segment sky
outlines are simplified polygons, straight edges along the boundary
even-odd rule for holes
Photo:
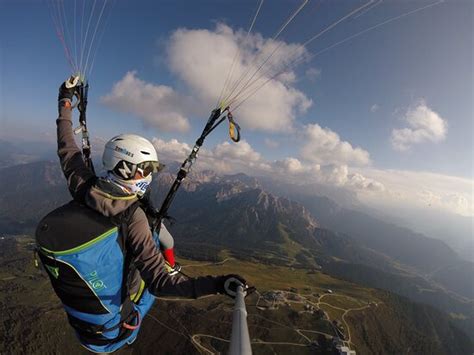
[[[279,30],[304,1],[297,0],[235,1],[170,1],[82,0],[48,1],[0,0],[0,138],[5,140],[54,142],[57,88],[72,72],[55,26],[58,5],[64,15],[64,40],[70,44],[70,55],[79,62],[81,50],[80,34],[87,35],[83,63],[89,56],[89,84],[88,126],[96,147],[114,135],[126,132],[140,134],[152,140],[163,159],[184,160],[224,88],[224,94],[231,94],[234,84],[260,79],[231,104],[234,117],[242,129],[242,141],[237,144],[231,142],[223,125],[206,140],[197,166],[225,173],[243,172],[253,175],[265,175],[292,182],[325,184],[355,193],[362,202],[379,209],[430,208],[466,216],[474,216],[473,143],[473,2],[468,0],[427,1],[423,0],[309,1],[278,35]],[[88,56],[87,46],[93,37],[95,45]],[[260,9],[250,33],[249,27],[260,4]],[[251,96],[242,105],[238,105],[247,94]],[[262,64],[261,70],[251,75]]]

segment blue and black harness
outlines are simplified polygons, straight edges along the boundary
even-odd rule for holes
[[[100,352],[111,352],[135,340],[143,318],[153,304],[154,298],[145,288],[142,280],[138,290],[130,290],[130,286],[139,275],[132,261],[132,255],[127,251],[126,242],[128,223],[139,204],[135,203],[121,214],[110,218],[103,215],[75,201],[71,201],[48,214],[39,224],[36,233],[37,249],[39,257],[49,276],[54,290],[62,302],[70,323],[75,330],[80,342],[91,351]]]

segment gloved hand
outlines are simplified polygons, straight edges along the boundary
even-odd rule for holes
[[[255,287],[250,287],[242,276],[234,274],[230,274],[228,275],[219,276],[217,280],[217,285],[218,293],[227,295],[228,296],[234,298],[236,297],[237,287],[242,286],[247,295],[255,291]]]
[[[77,76],[72,76],[67,79],[59,88],[58,101],[60,101],[64,99],[69,99],[71,102],[74,95],[75,93],[80,80],[80,78],[77,74]]]

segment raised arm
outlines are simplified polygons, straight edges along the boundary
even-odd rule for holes
[[[84,199],[85,193],[96,180],[94,173],[85,165],[82,154],[75,141],[74,137],[72,119],[72,101],[75,90],[75,86],[68,89],[64,82],[59,89],[58,102],[58,106],[59,116],[57,120],[57,129],[58,155],[60,160],[60,164],[67,181],[69,190],[73,198],[81,203]]]

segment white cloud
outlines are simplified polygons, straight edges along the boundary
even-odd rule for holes
[[[345,165],[326,165],[321,168],[321,174],[325,182],[333,184],[339,186],[343,186],[347,182],[348,176],[348,167]]]
[[[374,113],[378,111],[380,107],[378,104],[373,104],[370,109],[371,112]]]
[[[382,183],[373,179],[367,177],[358,173],[352,173],[348,175],[348,180],[347,185],[351,186],[359,190],[368,191],[385,191],[385,185]]]
[[[381,191],[385,190],[385,186],[381,183],[375,180],[369,178],[359,173],[355,173],[346,165],[315,165],[311,171],[316,182],[332,185],[349,189],[357,192],[364,191]]]
[[[304,138],[306,142],[301,149],[301,157],[306,160],[315,163],[329,165],[366,165],[370,163],[370,158],[368,152],[358,147],[354,148],[349,142],[341,140],[338,134],[327,128],[323,128],[316,124],[310,124],[304,127]]]
[[[138,116],[143,122],[147,126],[155,127],[164,131],[172,131],[183,132],[188,130],[190,126],[184,112],[185,102],[188,100],[168,86],[147,83],[136,76],[136,71],[130,71],[119,81],[115,83],[110,93],[101,98],[101,101],[112,109]]]
[[[448,125],[445,119],[428,107],[424,101],[420,101],[416,107],[408,109],[406,114],[402,119],[407,123],[409,127],[392,130],[391,141],[393,148],[400,151],[404,151],[409,150],[412,145],[427,142],[439,142],[445,139]]]
[[[305,54],[305,49],[298,45],[268,40],[257,34],[251,35],[245,41],[246,33],[242,31],[234,31],[226,25],[218,24],[214,31],[180,29],[174,32],[169,42],[168,48],[169,64],[171,69],[183,80],[206,107],[212,107],[219,96],[233,62],[238,46],[241,48],[239,58],[234,62],[233,74],[227,89],[224,93],[228,93],[241,75],[248,73],[247,77],[236,88],[236,93],[244,87],[254,72],[269,54],[278,48],[270,60],[266,62],[261,73],[256,74],[253,79],[261,78],[254,86],[250,86],[241,94],[244,98],[279,71],[285,64]],[[289,71],[271,80],[244,104],[239,109],[239,122],[247,129],[274,132],[291,130],[297,113],[306,111],[313,103],[302,92],[290,86],[295,79],[295,74]],[[253,60],[260,49],[263,53],[257,60]]]
[[[222,159],[241,160],[248,163],[252,163],[257,162],[261,160],[261,155],[252,149],[249,143],[244,140],[236,144],[232,144],[228,142],[224,142],[216,146],[213,150],[214,157],[218,159]]]
[[[157,138],[153,138],[151,141],[157,151],[159,159],[162,161],[175,161],[182,162],[191,152],[191,148],[188,144],[177,141],[179,140],[173,139],[166,141]]]
[[[265,171],[269,169],[268,165],[262,158],[260,154],[254,150],[248,142],[242,140],[237,144],[226,142],[220,143],[211,149],[201,148],[198,154],[198,169],[210,169],[220,173],[226,174],[243,172],[251,174],[252,173]],[[167,141],[153,137],[152,142],[158,153],[159,159],[165,162],[175,161],[182,162],[190,154],[192,147],[186,143],[173,139]]]
[[[296,81],[296,74],[289,69],[274,78],[287,64],[306,55],[306,50],[300,45],[266,39],[257,33],[247,37],[244,31],[234,31],[226,25],[218,24],[215,30],[198,30],[178,29],[169,38],[167,48],[167,62],[171,70],[184,82],[187,95],[177,91],[170,86],[148,83],[138,78],[135,71],[128,72],[121,80],[114,85],[111,92],[102,98],[102,102],[116,110],[132,114],[140,118],[146,125],[156,127],[162,130],[183,132],[189,129],[190,125],[187,117],[189,113],[205,112],[214,107],[224,85],[239,46],[240,54],[234,64],[231,77],[223,96],[234,92],[230,98],[240,92],[239,99],[232,103],[231,108],[249,98],[238,110],[238,120],[245,129],[273,132],[284,132],[291,131],[297,114],[306,112],[313,102],[305,94],[291,85]],[[254,75],[255,70],[259,68],[263,64],[260,72]],[[272,53],[271,59],[265,60]],[[237,81],[244,74],[243,80]]]
[[[226,142],[221,143],[209,150],[203,150],[200,156],[200,167],[204,169],[209,169],[226,174],[239,173],[243,172],[251,175],[264,174],[269,171],[270,167],[260,154],[253,149],[249,143],[243,140],[237,144]]]
[[[297,174],[305,173],[309,172],[309,167],[304,166],[302,162],[301,161],[297,159],[292,157],[289,157],[282,160],[278,160],[272,163],[273,167],[277,173],[282,174],[299,175]]]
[[[244,140],[237,144],[226,142],[221,143],[210,149],[202,148],[199,153],[199,161],[195,168],[199,170],[210,169],[222,174],[245,173],[255,176],[267,176],[280,179],[288,182],[307,183],[317,183],[334,185],[356,191],[364,190],[373,191],[380,191],[385,188],[382,184],[359,173],[353,173],[347,165],[322,165],[309,162],[305,162],[293,157],[288,157],[282,160],[270,161],[265,160],[249,143]],[[155,138],[151,141],[157,150],[160,158],[164,161],[183,161],[192,149],[188,144],[180,142],[175,139],[168,141]]]

